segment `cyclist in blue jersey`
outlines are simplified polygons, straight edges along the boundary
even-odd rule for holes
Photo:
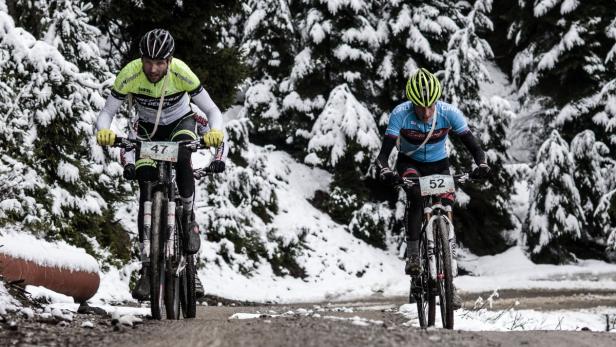
[[[491,170],[487,164],[485,154],[470,129],[461,111],[452,105],[438,100],[441,95],[441,87],[438,78],[423,67],[414,73],[408,81],[406,87],[406,94],[409,100],[395,107],[391,114],[381,149],[376,160],[381,179],[388,184],[396,184],[400,182],[400,176],[423,176],[435,174],[450,174],[450,167],[446,145],[448,135],[451,131],[458,136],[472,155],[477,166],[470,176],[476,178],[486,178]],[[419,187],[415,187],[407,196],[410,207],[408,213],[408,223],[406,227],[407,257],[405,272],[413,277],[420,273],[419,251],[419,241],[422,212],[422,200]],[[388,166],[388,159],[395,145],[400,146],[394,173]],[[452,205],[455,197],[452,193],[442,197],[448,203]],[[460,307],[461,301],[456,292],[454,303],[454,307]]]

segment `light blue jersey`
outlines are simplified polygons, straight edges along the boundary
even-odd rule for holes
[[[461,111],[454,106],[445,102],[437,101],[435,114],[436,120],[435,128],[430,138],[424,146],[419,150],[413,153],[424,141],[431,129],[432,123],[432,118],[427,122],[423,122],[415,113],[413,105],[410,101],[406,101],[395,108],[390,115],[389,122],[385,135],[399,139],[399,151],[410,156],[411,159],[421,162],[434,162],[444,159],[448,157],[446,146],[447,137],[450,130],[458,135],[462,135],[470,130],[466,121]]]

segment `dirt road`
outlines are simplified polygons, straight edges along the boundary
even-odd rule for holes
[[[473,332],[438,329],[423,330],[409,325],[409,319],[398,313],[397,309],[405,302],[401,299],[363,301],[334,304],[311,304],[280,306],[199,306],[197,319],[174,321],[148,321],[133,328],[128,327],[114,328],[104,318],[94,322],[94,329],[80,328],[79,320],[89,316],[77,317],[75,323],[65,327],[45,326],[44,334],[34,327],[29,327],[25,321],[18,331],[0,330],[0,345],[56,345],[121,346],[410,346],[567,346],[616,346],[616,333],[581,331],[577,332],[543,331],[513,332]],[[500,301],[514,300],[535,309],[548,305],[551,309],[564,308],[587,307],[591,305],[616,306],[616,294],[604,292],[584,294],[570,292],[538,293],[502,292]],[[472,305],[476,295],[466,297],[466,305]]]

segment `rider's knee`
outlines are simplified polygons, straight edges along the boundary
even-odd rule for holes
[[[419,177],[419,173],[416,169],[412,168],[407,168],[400,173],[402,177]]]
[[[451,192],[453,193],[446,193],[440,194],[440,197],[445,205],[451,206],[454,204],[455,200],[455,193]]]

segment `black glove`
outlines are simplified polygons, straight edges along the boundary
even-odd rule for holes
[[[225,162],[220,160],[215,160],[211,162],[208,169],[213,173],[220,173],[224,171],[225,169]]]
[[[391,185],[393,186],[402,182],[402,180],[399,175],[387,167],[383,167],[380,171],[379,177],[381,181],[385,182],[386,184]]]
[[[134,164],[128,164],[124,166],[123,175],[123,177],[127,180],[134,180],[136,177],[136,169]]]
[[[477,179],[482,180],[488,178],[490,175],[490,168],[487,164],[483,163],[474,169],[470,175],[471,180],[472,179]]]

